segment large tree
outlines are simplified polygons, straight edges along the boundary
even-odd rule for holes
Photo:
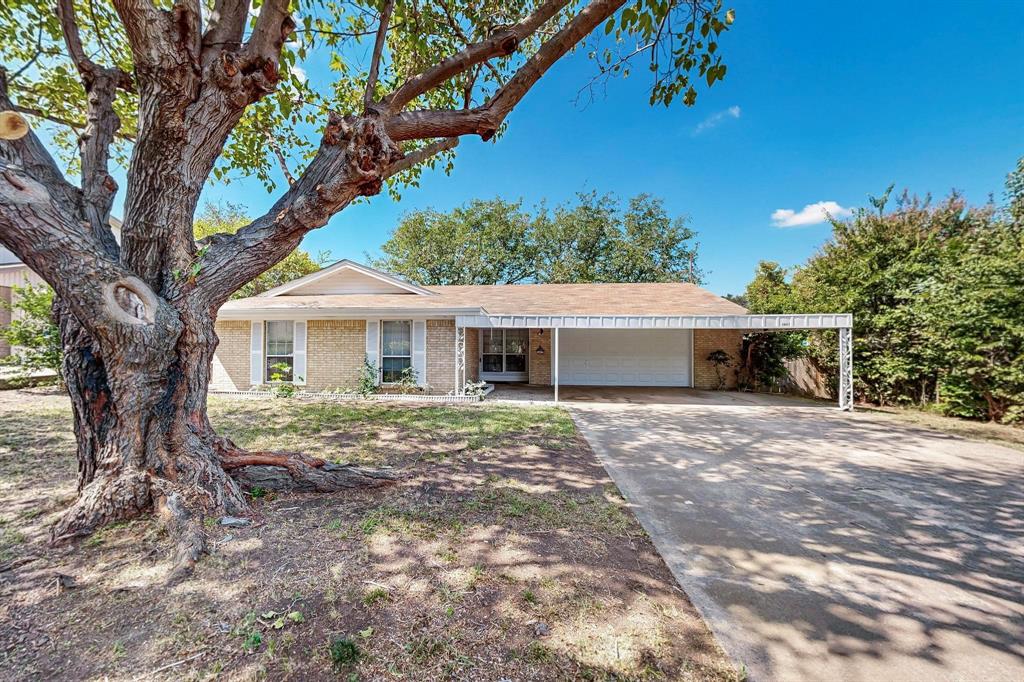
[[[553,283],[600,282],[700,282],[702,274],[697,265],[696,235],[683,217],[671,218],[660,199],[644,194],[631,198],[624,209],[613,195],[579,194],[576,202],[559,205],[552,212],[542,205],[534,215],[523,209],[522,202],[511,202],[498,198],[491,200],[473,200],[446,213],[431,209],[416,211],[405,216],[381,248],[383,255],[373,262],[378,267],[427,285],[511,284],[528,282]]]
[[[286,257],[306,235],[359,198],[375,196],[391,178],[414,182],[422,164],[447,160],[461,135],[495,138],[509,114],[556,62],[586,42],[601,80],[628,71],[630,58],[640,57],[651,67],[651,102],[694,101],[697,74],[710,85],[724,76],[717,40],[733,17],[717,0],[505,0],[358,0],[342,3],[317,0],[89,0],[9,0],[0,5],[0,109],[62,126],[52,138],[80,181],[74,184],[34,131],[16,138],[9,113],[0,153],[0,240],[52,286],[65,355],[64,372],[73,409],[79,464],[79,496],[51,530],[55,542],[88,533],[101,524],[157,510],[177,542],[179,565],[187,568],[204,549],[203,516],[248,511],[236,478],[259,476],[266,485],[330,491],[380,480],[374,472],[330,465],[309,456],[243,452],[216,434],[206,415],[206,395],[217,338],[213,329],[217,310],[237,290]],[[269,211],[232,234],[215,234],[198,242],[193,237],[194,213],[206,182],[238,172],[255,173],[271,186],[278,164],[288,185]],[[126,163],[121,242],[115,242],[107,222],[117,190],[112,165]]]

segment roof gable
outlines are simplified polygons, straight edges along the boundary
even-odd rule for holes
[[[390,275],[347,259],[343,259],[321,270],[267,291],[259,296],[264,297],[327,295],[374,295],[389,294],[435,296],[433,292]]]

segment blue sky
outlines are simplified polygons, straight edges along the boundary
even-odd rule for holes
[[[831,200],[842,207],[860,206],[892,182],[916,192],[940,195],[958,187],[974,202],[984,202],[992,191],[1001,196],[1003,178],[1024,151],[1024,2],[758,2],[736,0],[737,22],[721,44],[730,70],[725,81],[701,90],[697,106],[648,107],[642,67],[628,79],[610,83],[606,94],[583,109],[573,103],[576,91],[593,75],[593,64],[580,54],[555,66],[511,116],[508,132],[497,144],[464,139],[452,174],[431,173],[396,204],[384,195],[343,211],[324,228],[306,237],[303,247],[359,260],[376,250],[404,212],[426,207],[448,209],[473,198],[521,198],[528,204],[569,200],[580,190],[612,191],[625,198],[644,191],[663,197],[671,213],[690,215],[701,246],[700,264],[708,272],[707,287],[720,294],[742,291],[759,259],[776,260],[787,266],[805,261],[830,234],[825,224],[773,227],[772,214],[780,209],[798,212],[808,205]],[[203,199],[241,203],[255,216],[267,209],[274,199],[254,180],[209,187]]]

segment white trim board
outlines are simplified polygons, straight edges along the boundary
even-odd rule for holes
[[[347,259],[343,259],[318,271],[279,286],[262,293],[258,297],[267,298],[280,296],[296,289],[307,285],[344,270],[350,270],[414,294],[433,296],[438,295],[432,291]]]
[[[798,314],[754,315],[460,315],[456,317],[456,326],[484,328],[583,328],[606,329],[718,329],[759,330],[788,330],[834,328],[851,328],[853,323],[852,314]]]

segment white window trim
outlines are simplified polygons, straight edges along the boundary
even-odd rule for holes
[[[409,361],[409,366],[413,367],[413,359],[415,351],[414,344],[414,320],[410,319],[383,319],[379,321],[380,325],[378,344],[379,370],[379,384],[385,386],[395,386],[398,382],[389,382],[384,380],[384,362],[386,358],[403,358],[408,357]],[[410,341],[409,355],[389,355],[385,356],[383,347],[384,333],[384,325],[389,322],[403,322],[408,323],[409,327]],[[417,376],[418,383],[422,379]]]
[[[301,382],[296,381],[296,345],[295,341],[297,320],[263,320],[263,384],[297,384]],[[291,322],[292,336],[292,353],[287,356],[278,354],[270,355],[268,347],[270,340],[268,325],[272,322]],[[288,357],[291,359],[291,371],[292,377],[290,381],[274,381],[269,378],[269,357],[281,358]]]

